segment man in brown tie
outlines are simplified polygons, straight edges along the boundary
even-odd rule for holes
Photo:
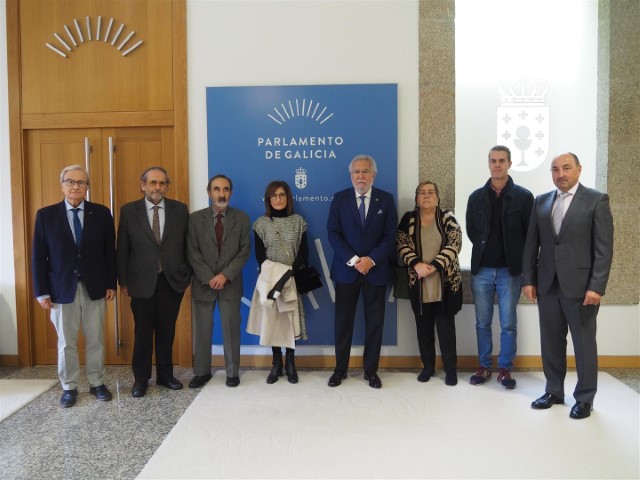
[[[216,175],[209,180],[207,190],[212,206],[195,212],[190,216],[188,232],[188,257],[193,269],[192,292],[193,302],[194,376],[189,385],[190,388],[199,388],[211,379],[211,351],[214,308],[217,302],[221,320],[226,373],[226,386],[233,387],[239,385],[241,302],[243,291],[242,270],[250,254],[250,222],[247,214],[229,206],[233,185],[231,179],[223,175]]]
[[[131,296],[131,306],[135,323],[135,335],[132,365],[134,376],[134,385],[131,392],[133,397],[145,396],[152,370],[153,339],[155,333],[156,373],[156,384],[175,390],[183,388],[182,383],[173,376],[172,350],[175,333],[175,325],[184,292],[190,281],[191,270],[186,257],[186,239],[189,213],[186,204],[165,197],[171,181],[163,167],[154,166],[144,171],[140,180],[140,187],[145,196],[141,199],[124,205],[120,211],[117,245],[118,278],[123,294]]]

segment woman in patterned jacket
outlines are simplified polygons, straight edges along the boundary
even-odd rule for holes
[[[445,384],[452,386],[457,385],[457,355],[456,348],[455,315],[462,307],[462,294],[461,277],[458,259],[462,238],[460,226],[451,212],[442,210],[439,205],[440,199],[438,187],[434,182],[424,181],[419,184],[415,192],[415,208],[403,215],[397,231],[397,249],[401,260],[407,266],[411,305],[415,316],[418,343],[423,368],[417,379],[421,382],[427,382],[435,372],[435,339],[434,326],[437,331],[445,375]]]

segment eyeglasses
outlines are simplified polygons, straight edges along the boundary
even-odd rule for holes
[[[283,199],[287,198],[287,194],[285,193],[274,193],[270,195],[271,200],[272,199]]]
[[[62,183],[68,187],[75,187],[76,185],[80,188],[86,188],[89,183],[89,182],[82,180],[78,180],[78,181],[70,179],[64,179]]]
[[[153,180],[146,182],[147,185],[153,187],[153,188],[157,187],[164,188],[168,185],[168,182],[162,181]]]
[[[352,175],[368,175],[372,173],[371,170],[367,169],[353,169],[351,172]]]

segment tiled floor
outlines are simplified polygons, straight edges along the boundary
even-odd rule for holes
[[[79,387],[80,393],[78,405],[67,410],[59,406],[60,385],[51,389],[0,424],[0,478],[5,479],[46,480],[71,479],[131,479],[135,478],[200,391],[187,389],[172,391],[152,384],[144,398],[136,400],[130,396],[132,377],[130,367],[108,367],[106,382],[114,395],[113,402],[100,402],[89,394],[86,379]],[[1,367],[0,378],[56,378],[56,366],[44,366],[24,369]],[[636,391],[640,393],[640,369],[603,369]],[[175,376],[187,384],[191,377],[191,369],[175,368]],[[217,372],[211,381],[222,384],[225,379],[224,372]],[[463,382],[468,373],[460,372],[460,378]]]

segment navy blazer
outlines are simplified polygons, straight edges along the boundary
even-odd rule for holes
[[[364,226],[361,223],[359,215],[355,189],[351,188],[339,192],[334,195],[331,205],[327,225],[329,241],[333,248],[334,254],[331,269],[331,277],[334,281],[342,283],[353,283],[357,278],[359,273],[355,268],[347,266],[347,262],[355,255],[360,257],[368,256],[375,262],[375,266],[369,272],[365,278],[373,285],[380,286],[388,284],[391,280],[392,266],[395,262],[396,255],[395,242],[397,223],[397,212],[393,196],[389,193],[374,187],[371,194],[371,199]]]
[[[32,266],[34,293],[36,297],[50,295],[52,303],[66,304],[74,302],[79,274],[83,280],[89,296],[94,301],[105,297],[107,289],[116,289],[115,231],[112,214],[105,206],[85,201],[82,239],[81,245],[77,248],[68,218],[64,199],[62,202],[37,210],[32,248]]]

